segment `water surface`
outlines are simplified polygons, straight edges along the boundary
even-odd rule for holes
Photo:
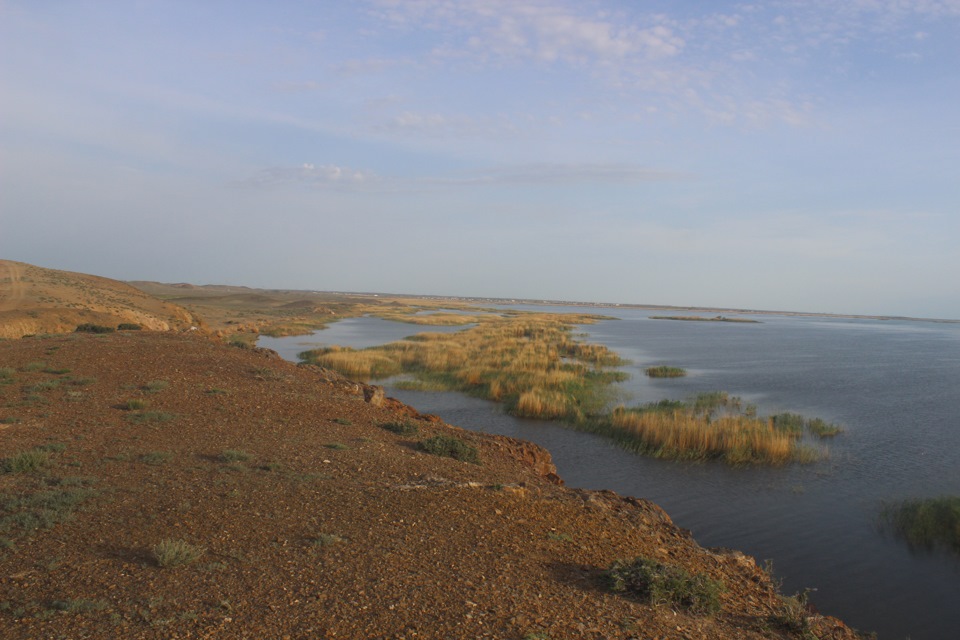
[[[548,422],[518,419],[503,414],[495,404],[459,394],[403,391],[388,386],[388,394],[460,427],[528,439],[549,449],[561,475],[570,486],[615,491],[656,501],[703,545],[735,548],[772,563],[787,592],[813,587],[812,601],[823,612],[840,617],[858,629],[878,632],[881,638],[924,640],[959,637],[960,619],[960,563],[948,556],[913,551],[878,527],[877,517],[882,501],[960,493],[960,325],[918,322],[758,315],[759,324],[654,320],[644,310],[604,308],[596,312],[620,318],[582,327],[592,341],[604,344],[634,362],[625,369],[633,375],[622,387],[637,402],[686,398],[702,391],[723,390],[758,405],[762,414],[789,410],[841,423],[846,432],[829,441],[831,457],[822,463],[774,468],[731,468],[718,463],[692,464],[655,460],[626,452],[597,436],[574,432]],[[434,328],[362,318],[341,321],[310,339],[332,344],[370,346]],[[659,364],[685,367],[690,375],[679,379],[647,379],[642,369]],[[276,349],[279,343],[261,340],[261,345]],[[556,311],[585,312],[579,307]]]

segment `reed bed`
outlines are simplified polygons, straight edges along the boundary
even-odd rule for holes
[[[668,378],[683,377],[687,375],[687,371],[684,368],[662,365],[661,366],[649,367],[645,369],[645,373],[648,377],[655,378]]]
[[[627,447],[658,457],[674,459],[695,460],[718,459],[733,465],[752,464],[780,465],[791,462],[812,462],[826,454],[802,443],[803,431],[785,427],[782,419],[757,417],[754,413],[743,409],[739,398],[730,396],[724,392],[702,393],[690,402],[666,401],[630,408],[618,407],[611,415],[608,427],[614,437]]]
[[[308,362],[337,370],[345,375],[368,380],[393,376],[402,372],[414,377],[403,386],[413,388],[458,390],[505,403],[508,411],[518,416],[578,421],[604,412],[613,395],[609,388],[611,383],[626,378],[626,373],[609,370],[625,362],[604,346],[580,342],[571,336],[572,327],[597,320],[597,316],[574,314],[534,314],[488,315],[474,316],[475,326],[451,334],[423,333],[383,346],[360,350],[333,348],[304,352],[300,358]]]
[[[687,460],[721,460],[730,464],[784,464],[790,462],[811,462],[824,454],[803,444],[804,432],[815,433],[804,418],[790,414],[767,418],[756,417],[756,406],[743,407],[740,398],[721,392],[703,393],[686,402],[667,400],[639,407],[610,409],[617,397],[612,383],[625,379],[628,375],[616,368],[626,362],[602,345],[585,343],[571,333],[573,326],[591,322],[596,316],[533,313],[477,316],[475,325],[453,333],[424,332],[397,342],[362,350],[334,347],[300,354],[305,361],[340,371],[346,376],[369,380],[405,374],[399,385],[405,388],[435,391],[456,390],[503,403],[509,413],[522,417],[559,420],[574,428],[603,435],[631,450],[660,457]],[[801,429],[793,427],[799,418]]]
[[[893,530],[899,536],[915,547],[931,550],[941,548],[960,554],[960,496],[947,496],[909,500],[884,505],[880,516]]]

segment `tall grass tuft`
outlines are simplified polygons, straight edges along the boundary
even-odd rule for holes
[[[909,500],[884,505],[880,516],[892,527],[894,532],[914,546],[926,549],[943,548],[960,554],[960,496],[943,496],[934,498]]]

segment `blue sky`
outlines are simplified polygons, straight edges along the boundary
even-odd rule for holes
[[[577,300],[960,318],[960,0],[754,1],[377,0],[345,2],[0,1],[0,257],[125,279],[241,284],[260,287]]]

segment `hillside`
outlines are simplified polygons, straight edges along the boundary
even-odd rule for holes
[[[0,440],[4,469],[0,476],[0,638],[107,637],[140,638],[230,637],[271,638],[620,638],[641,637],[686,638],[801,638],[805,617],[821,638],[854,637],[841,623],[787,607],[764,572],[741,553],[703,549],[652,503],[608,493],[570,490],[556,483],[548,453],[528,443],[461,431],[320,369],[291,365],[271,352],[225,346],[193,333],[128,332],[103,335],[78,334],[0,342]],[[604,586],[603,571],[617,559],[645,555],[723,582],[719,614],[701,615],[612,593]],[[434,435],[453,435],[479,449],[479,465],[428,454],[416,444]],[[159,567],[153,547],[168,538],[204,549],[198,560],[178,568]],[[19,468],[24,454],[39,452],[43,459],[34,470]],[[415,424],[417,433],[398,434],[381,427],[391,423]]]
[[[121,323],[137,324],[153,330],[183,329],[199,325],[200,321],[185,309],[175,304],[159,300],[128,284],[102,277],[45,268],[8,260],[0,260],[0,338],[17,338],[26,335],[72,332],[82,322],[114,327]]]

